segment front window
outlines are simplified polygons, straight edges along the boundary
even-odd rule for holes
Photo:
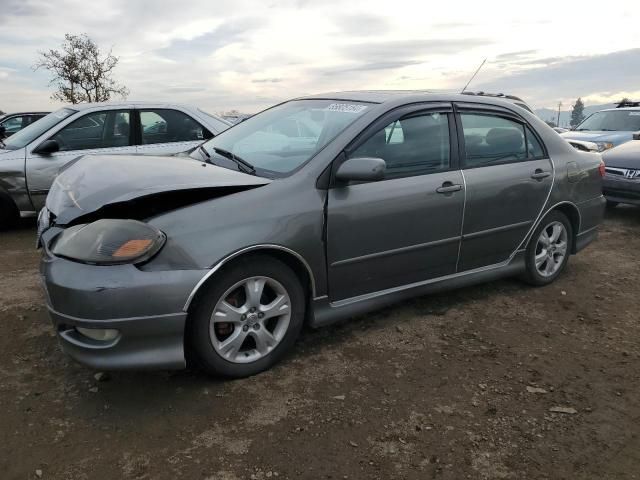
[[[640,110],[611,110],[598,112],[590,116],[579,125],[576,129],[578,131],[636,131],[640,130]]]
[[[7,140],[6,139],[4,148],[8,150],[15,150],[23,148],[74,113],[77,111],[67,108],[63,108],[47,115],[40,120],[31,124],[13,135]]]
[[[371,105],[360,102],[329,100],[300,100],[288,102],[272,108],[252,117],[228,130],[206,143],[204,147],[217,163],[219,155],[214,152],[216,148],[228,151],[253,165],[258,173],[268,176],[283,176],[293,171],[308,161],[319,151],[368,109]],[[219,162],[224,165],[230,164],[221,157]]]
[[[69,151],[93,149],[122,147],[130,144],[129,140],[130,134],[129,111],[122,111],[110,110],[90,113],[74,121],[65,127],[52,138],[59,143],[60,151]]]
[[[386,164],[385,179],[389,179],[421,175],[442,171],[450,168],[450,153],[449,118],[447,113],[431,112],[400,119],[393,122],[377,132],[351,154],[351,158],[369,157],[382,158]]]

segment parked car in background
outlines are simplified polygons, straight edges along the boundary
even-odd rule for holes
[[[591,142],[579,140],[571,139],[565,139],[569,144],[578,150],[588,152],[592,152],[596,153],[600,152],[600,147],[595,142]]]
[[[44,248],[41,266],[50,316],[63,349],[76,360],[99,369],[134,368],[183,368],[188,355],[209,373],[241,378],[269,368],[291,349],[304,323],[319,327],[408,297],[519,274],[533,285],[545,285],[557,279],[570,257],[595,239],[605,203],[602,193],[603,166],[600,154],[578,152],[537,117],[507,101],[489,97],[407,92],[346,92],[300,98],[269,108],[224,132],[190,153],[198,162],[174,158],[88,155],[59,174],[39,219],[40,242]],[[315,142],[300,141],[298,126],[306,124]]]
[[[603,153],[603,158],[605,162],[605,169],[606,173],[603,184],[603,191],[606,198],[608,206],[614,207],[621,203],[640,205],[640,134],[636,134],[633,141],[628,142],[620,146]]]
[[[51,112],[22,112],[16,113],[6,114],[0,117],[0,140],[7,138],[50,113]]]
[[[601,152],[615,147],[624,143],[632,140],[634,133],[640,131],[640,106],[625,106],[629,104],[621,104],[616,108],[602,110],[593,114],[588,117],[574,129],[568,132],[562,134],[563,138],[577,140],[588,141],[596,143]]]
[[[561,127],[552,127],[554,131],[555,131],[560,134],[561,133],[565,133],[569,131],[569,129]]]
[[[44,200],[55,177],[61,167],[80,156],[94,154],[119,154],[168,155],[186,151],[215,136],[229,127],[229,123],[194,107],[183,105],[159,103],[125,102],[102,104],[83,104],[68,106],[50,114],[15,134],[0,145],[0,228],[16,220],[20,213],[36,212],[44,206]],[[132,162],[136,157],[129,157]]]

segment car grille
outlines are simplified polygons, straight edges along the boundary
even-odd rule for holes
[[[618,176],[630,180],[640,179],[640,169],[629,169],[613,167],[606,167],[605,170],[607,174],[614,176]]]

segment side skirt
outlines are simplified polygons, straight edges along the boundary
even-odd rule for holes
[[[313,313],[309,323],[311,327],[316,328],[328,325],[348,318],[375,310],[410,298],[487,282],[519,274],[525,270],[524,251],[519,251],[511,260],[504,263],[438,278],[364,295],[331,303],[327,297],[321,297],[313,300],[311,306]]]

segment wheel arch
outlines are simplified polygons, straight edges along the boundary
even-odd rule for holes
[[[571,254],[576,254],[576,241],[579,233],[581,222],[581,217],[579,209],[574,203],[568,201],[564,201],[556,204],[549,208],[540,218],[532,229],[529,237],[527,241],[527,247],[531,240],[535,231],[544,220],[551,212],[558,211],[564,214],[568,218],[572,228],[572,245]]]
[[[204,285],[210,282],[223,267],[252,255],[261,254],[270,256],[279,260],[291,268],[301,281],[307,295],[308,299],[314,297],[316,293],[316,287],[315,278],[309,265],[302,255],[287,247],[271,244],[263,244],[246,247],[226,256],[214,265],[196,285],[187,299],[182,311],[189,312],[191,307],[195,304],[199,293]]]

